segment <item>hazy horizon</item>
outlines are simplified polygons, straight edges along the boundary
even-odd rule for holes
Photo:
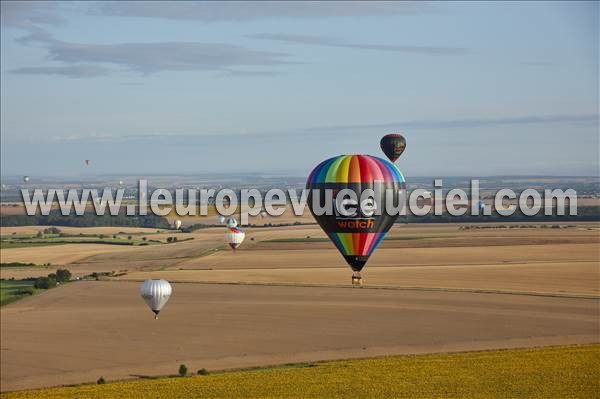
[[[41,176],[241,173],[302,175],[323,159],[346,153],[365,153],[380,156],[379,137],[399,131],[407,137],[407,150],[396,165],[408,176],[599,176],[598,2],[477,3],[473,2],[304,3],[138,2],[2,2],[1,135],[1,167],[3,176],[37,175]],[[94,161],[85,171],[84,158]]]

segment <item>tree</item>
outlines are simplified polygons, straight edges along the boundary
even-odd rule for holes
[[[67,269],[58,269],[56,272],[56,281],[61,282],[66,282],[70,280],[72,276],[71,272]]]
[[[147,237],[143,236],[145,237],[142,237],[143,242],[144,241],[147,241]]]
[[[188,370],[186,365],[185,364],[181,364],[178,371],[180,376],[183,377],[187,375]]]
[[[104,378],[103,377],[102,375],[97,381],[97,384],[105,384],[106,382]]]
[[[208,370],[207,370],[204,368],[197,370],[197,374],[200,375],[207,375],[209,374]]]
[[[38,231],[36,235],[36,237],[40,238],[43,237],[43,233],[42,231]]]
[[[56,280],[52,279],[49,277],[40,277],[35,280],[34,284],[34,288],[39,289],[48,289],[56,286]]]
[[[167,237],[167,242],[170,243],[173,241],[173,237]]]
[[[130,234],[127,238],[128,240],[132,240],[132,236]]]

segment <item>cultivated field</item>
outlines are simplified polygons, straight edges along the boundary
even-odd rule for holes
[[[452,354],[392,357],[375,359],[314,363],[304,363],[274,368],[229,372],[189,378],[177,378],[113,383],[109,385],[91,385],[7,394],[6,399],[37,398],[91,398],[144,397],[148,398],[191,397],[256,398],[325,397],[380,398],[401,397],[458,397],[481,398],[499,397],[572,398],[591,398],[600,396],[600,347],[596,345],[477,352]]]
[[[1,379],[3,391],[96,381],[101,375],[110,380],[173,374],[181,362],[194,370],[202,368],[213,370],[361,357],[599,342],[599,224],[581,223],[554,228],[549,225],[476,225],[396,225],[365,267],[363,289],[350,288],[350,270],[317,225],[248,228],[245,242],[235,254],[224,246],[224,227],[202,229],[188,234],[165,231],[138,232],[163,241],[169,236],[194,238],[184,242],[137,247],[96,244],[72,244],[38,247],[1,249],[2,262],[30,262],[66,266],[77,277],[95,272],[118,271],[126,274],[103,281],[77,281],[1,307]],[[138,295],[139,280],[162,277],[173,282],[174,294],[157,322]],[[2,278],[19,278],[35,276],[35,267],[1,269]],[[102,228],[102,234],[117,234],[126,228]],[[37,269],[42,276],[54,270]]]
[[[2,249],[2,262],[12,262],[33,263],[42,265],[49,263],[53,265],[66,265],[88,257],[100,254],[113,253],[121,253],[135,251],[140,249],[139,247],[119,246],[100,244],[66,244],[60,245],[32,247]]]
[[[236,285],[174,284],[174,294],[157,321],[138,295],[138,282],[81,281],[69,284],[3,307],[1,333],[2,363],[2,390],[11,390],[94,381],[101,376],[111,380],[147,375],[164,375],[173,373],[182,362],[193,370],[204,368],[212,370],[337,359],[391,355],[598,342],[598,299],[546,297],[458,292],[413,291],[319,287],[291,287]]]

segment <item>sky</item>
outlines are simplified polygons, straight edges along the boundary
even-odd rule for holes
[[[363,153],[382,156],[378,141],[383,134],[401,132],[407,139],[407,149],[397,164],[406,176],[565,175],[599,175],[599,7],[597,2],[271,2],[58,2],[1,1],[1,175],[67,176],[83,173],[84,159],[93,159],[94,174],[288,173],[301,176],[325,158],[347,153]]]

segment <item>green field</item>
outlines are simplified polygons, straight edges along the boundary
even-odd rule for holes
[[[12,262],[8,262],[10,263],[0,263],[0,269],[11,269],[32,268],[42,268],[45,266],[41,265],[37,265],[32,263]]]
[[[217,373],[206,376],[152,379],[111,383],[104,385],[90,385],[8,393],[1,396],[6,399],[29,398],[218,398],[420,398],[600,398],[600,345],[577,346],[491,351],[434,355],[405,356],[360,360],[339,361]]]
[[[22,281],[0,280],[0,306],[2,306],[15,301],[24,297],[30,296],[44,290],[33,289],[34,281]],[[31,294],[25,293],[31,289]]]

